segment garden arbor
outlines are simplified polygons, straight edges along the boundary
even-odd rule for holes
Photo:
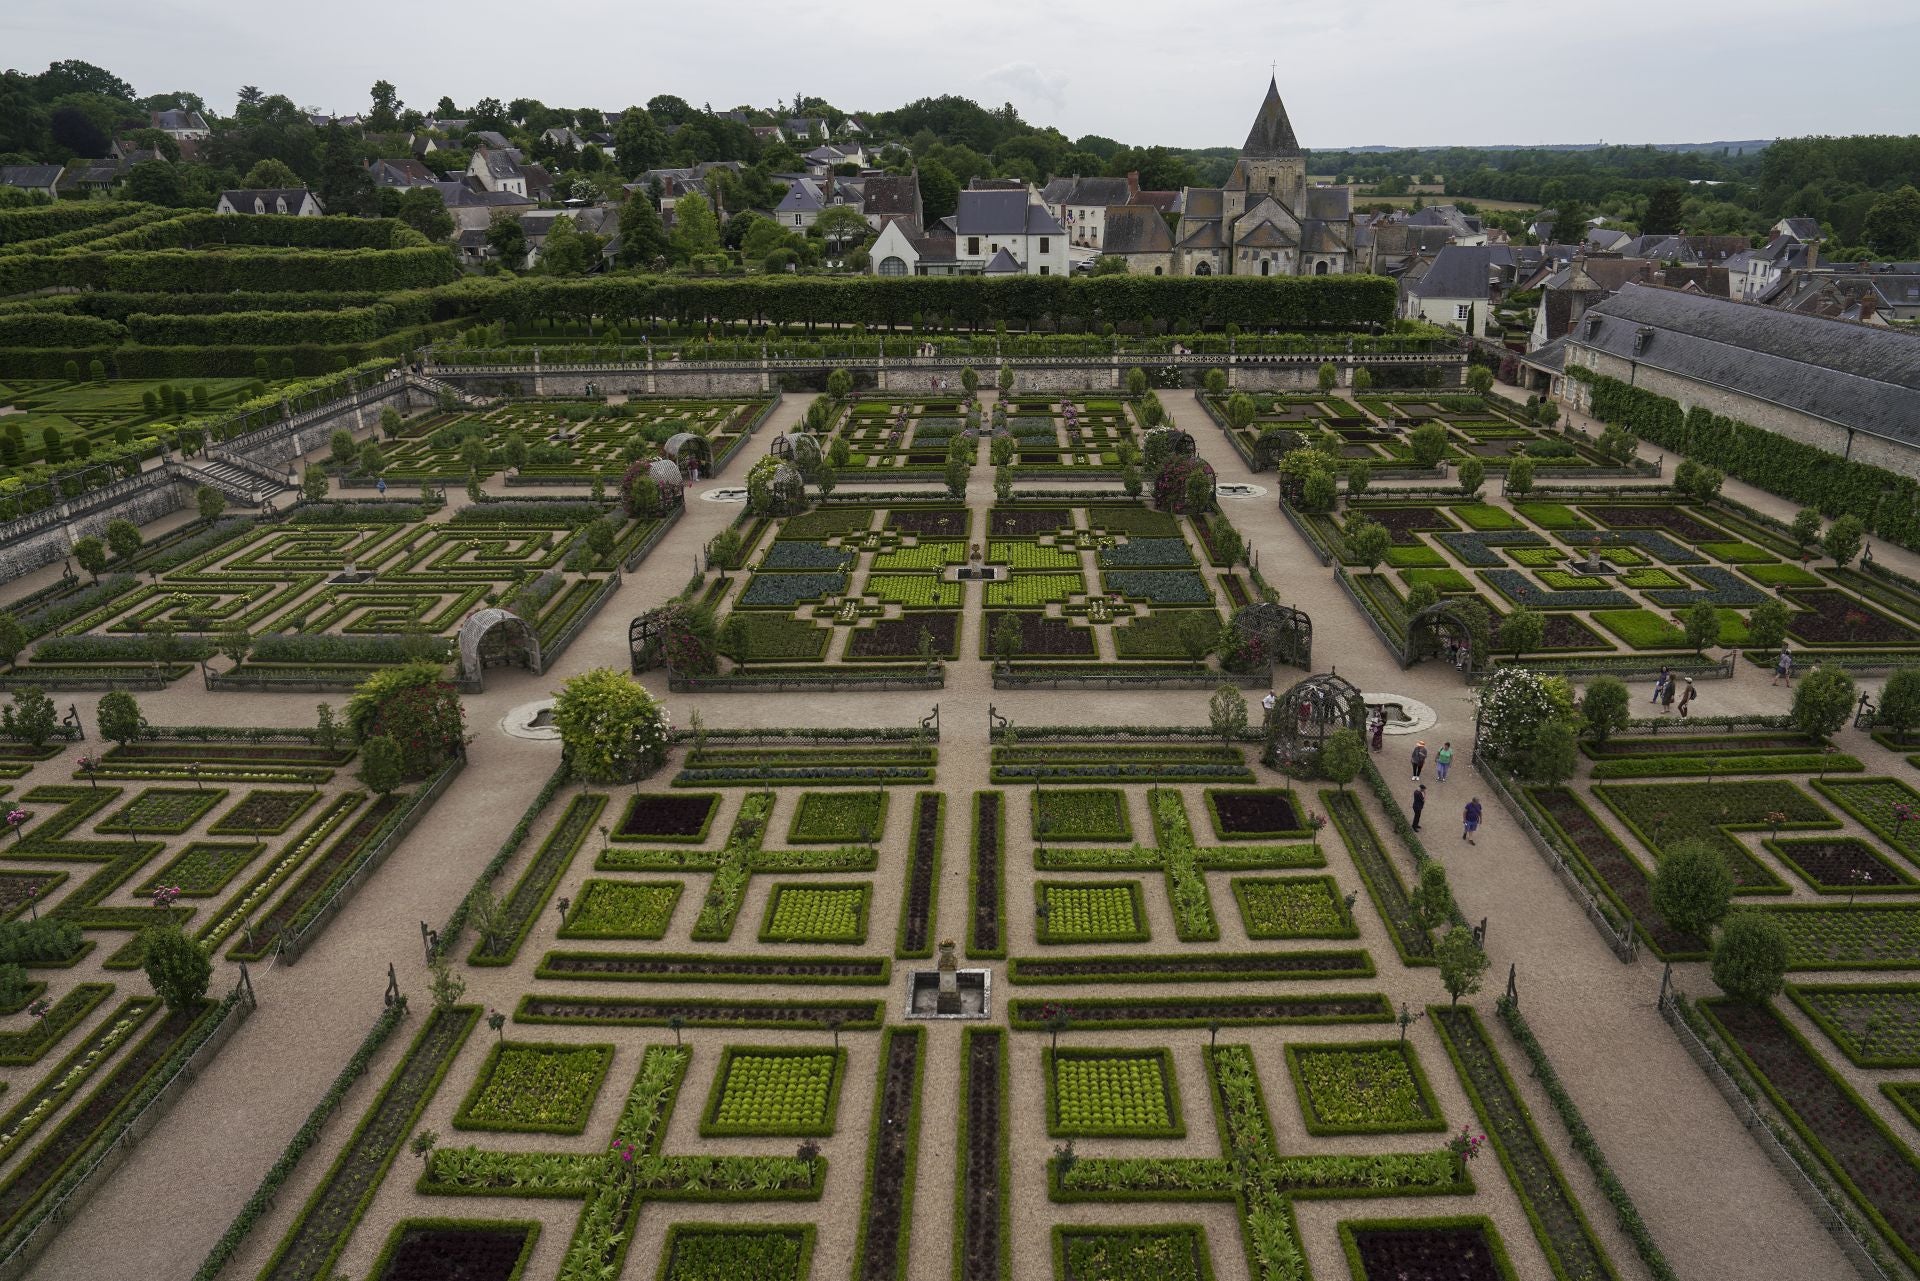
[[[1314,761],[1328,737],[1342,728],[1364,733],[1367,711],[1361,691],[1335,673],[1308,675],[1279,698],[1266,728],[1266,746],[1262,760],[1271,765],[1283,767]]]
[[[1483,664],[1489,659],[1486,652],[1489,641],[1481,628],[1476,626],[1472,616],[1460,603],[1443,599],[1415,613],[1409,620],[1401,660],[1404,668],[1437,651],[1445,641],[1468,644],[1469,674],[1473,664]]]
[[[461,671],[464,676],[477,682],[482,681],[484,668],[517,665],[537,674],[544,669],[539,639],[533,627],[524,619],[507,609],[490,607],[477,611],[462,624],[458,637]]]
[[[711,446],[706,437],[690,432],[680,432],[668,438],[662,446],[664,455],[685,470],[690,464],[697,465],[705,472],[711,473]]]
[[[1231,626],[1245,639],[1257,641],[1268,663],[1282,663],[1311,671],[1312,620],[1304,611],[1270,602],[1260,602],[1242,608],[1234,614]]]

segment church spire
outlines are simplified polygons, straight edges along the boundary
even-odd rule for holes
[[[1270,158],[1303,154],[1279,93],[1276,78],[1271,78],[1265,98],[1242,149],[1243,157]]]

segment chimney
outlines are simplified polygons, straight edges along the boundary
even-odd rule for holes
[[[1127,184],[1131,203],[1133,198],[1138,196],[1140,189],[1139,176],[1138,171],[1131,171],[1126,174]]]
[[[1869,322],[1877,312],[1878,300],[1876,295],[1870,291],[1862,295],[1859,301],[1859,318],[1861,322]]]

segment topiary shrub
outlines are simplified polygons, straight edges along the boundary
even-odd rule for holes
[[[625,673],[607,667],[587,671],[568,680],[556,700],[552,718],[561,735],[566,758],[573,772],[593,782],[621,782],[643,777],[664,762],[672,724],[666,708],[651,693]]]

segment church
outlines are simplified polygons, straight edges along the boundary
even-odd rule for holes
[[[1226,184],[1218,188],[1187,188],[1182,191],[1178,224],[1173,237],[1175,273],[1186,275],[1318,275],[1346,273],[1356,269],[1350,191],[1345,187],[1309,187],[1306,180],[1307,154],[1297,140],[1275,81],[1271,79],[1266,95]]]

